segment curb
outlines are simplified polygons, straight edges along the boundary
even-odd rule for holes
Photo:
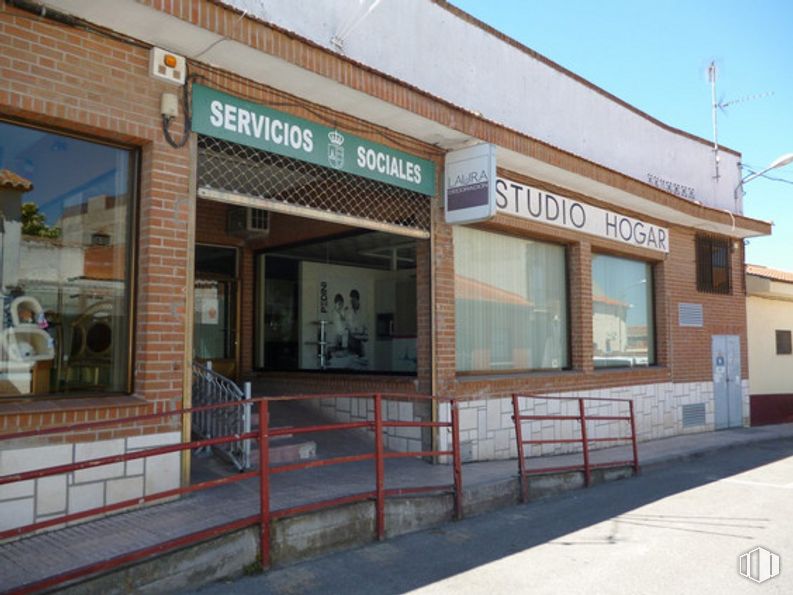
[[[687,452],[668,456],[647,462],[642,462],[640,456],[640,473],[646,470],[654,470],[664,468],[676,463],[681,463],[699,458],[722,451],[725,451],[747,446],[752,446],[769,442],[786,441],[793,441],[793,433],[789,435],[774,435],[758,436],[722,444],[711,445]]]

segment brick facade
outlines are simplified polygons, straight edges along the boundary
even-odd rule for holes
[[[641,437],[654,438],[681,431],[679,403],[709,399],[712,416],[711,336],[719,333],[741,336],[742,379],[747,379],[743,246],[737,239],[731,252],[732,292],[728,295],[702,294],[696,289],[695,229],[657,220],[511,172],[500,172],[506,177],[669,228],[671,252],[667,255],[501,215],[478,228],[500,233],[564,244],[567,248],[571,366],[566,371],[517,374],[459,374],[456,369],[454,244],[452,228],[445,224],[441,198],[443,150],[192,60],[189,68],[208,86],[309,120],[331,122],[343,131],[434,161],[438,170],[437,195],[428,199],[433,220],[431,239],[417,241],[417,377],[271,373],[256,378],[258,393],[371,391],[434,394],[468,399],[465,423],[479,459],[515,455],[502,396],[514,392],[574,396],[626,396],[639,402],[646,425],[640,428]],[[130,395],[68,398],[32,398],[0,403],[0,434],[175,409],[189,397],[193,282],[193,252],[195,242],[239,248],[239,363],[243,376],[253,373],[254,309],[254,254],[259,250],[348,230],[345,226],[317,221],[294,229],[282,215],[272,214],[272,231],[266,240],[245,241],[225,233],[227,205],[194,198],[194,168],[188,147],[174,149],[164,141],[159,110],[161,93],[175,89],[149,76],[149,47],[103,31],[67,27],[0,4],[0,117],[136,149],[139,159],[134,254],[133,348]],[[496,124],[273,27],[239,15],[208,0],[144,0],[140,3],[270,54],[291,64],[469,135],[674,209],[678,214],[730,224],[730,215],[680,198]],[[645,260],[653,264],[656,342],[656,365],[649,368],[594,370],[593,361],[591,254],[607,253]],[[15,444],[20,449],[57,442],[119,444],[138,435],[161,434],[171,440],[181,425],[166,419]],[[680,327],[677,313],[680,302],[703,304],[704,327]],[[145,488],[144,473],[101,478]],[[338,416],[351,420],[367,413],[346,408]],[[746,228],[766,232],[765,225],[743,219]],[[183,131],[177,118],[171,132],[179,139]],[[416,437],[395,435],[393,446]],[[73,456],[67,444],[49,444],[64,447],[64,457]],[[428,418],[434,413],[423,411],[408,414]],[[25,498],[42,498],[36,487]]]
[[[159,101],[162,92],[173,88],[148,76],[148,49],[100,34],[71,28],[32,16],[4,5],[0,7],[0,80],[0,116],[126,146],[139,152],[140,170],[137,207],[137,245],[132,241],[130,247],[135,250],[135,318],[132,380],[133,390],[131,397],[85,398],[64,402],[48,399],[13,403],[0,403],[0,432],[11,432],[168,410],[181,404],[184,375],[184,357],[187,285],[189,161],[187,152],[170,148],[162,137]],[[96,432],[97,439],[174,429],[168,420]]]

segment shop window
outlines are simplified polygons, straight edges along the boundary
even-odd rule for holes
[[[566,254],[563,246],[485,232],[461,226],[454,228],[456,351],[457,370],[461,372],[479,372],[564,369],[569,365],[566,274]]]
[[[130,237],[134,154],[127,150],[0,121],[0,287],[3,309],[0,319],[0,396],[7,397],[59,393],[128,392],[130,311],[129,304]]]
[[[653,284],[651,264],[639,261],[600,254],[592,254],[592,293],[594,366],[598,368],[646,366],[655,364],[654,333]]]
[[[793,351],[793,347],[791,339],[791,330],[776,330],[776,351],[777,355],[790,355]]]
[[[730,239],[699,235],[696,238],[696,261],[697,289],[702,292],[712,293],[727,294],[731,293],[730,256]]]
[[[417,371],[417,293],[416,274],[417,260],[416,239],[379,232],[356,231],[342,236],[310,241],[294,246],[272,249],[257,255],[256,367],[265,370],[295,370],[350,373],[357,372],[415,375]],[[294,218],[296,230],[303,224],[307,230],[312,221]]]

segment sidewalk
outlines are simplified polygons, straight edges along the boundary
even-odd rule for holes
[[[258,513],[258,482],[247,481],[193,494],[173,502],[148,507],[5,544],[0,546],[0,589],[10,591],[41,580],[211,528],[225,522],[246,518]],[[271,510],[372,490],[374,475],[372,461],[272,475]],[[687,435],[639,444],[639,460],[643,471],[720,450],[768,441],[793,440],[793,423]],[[431,465],[415,459],[395,459],[386,462],[386,488],[452,483],[452,467],[447,465]],[[464,492],[480,487],[515,491],[517,466],[516,460],[469,463],[462,467]],[[529,469],[579,464],[581,455],[527,459]],[[630,459],[630,445],[593,451],[592,462]]]

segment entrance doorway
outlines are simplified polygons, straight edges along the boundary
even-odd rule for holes
[[[733,335],[713,335],[712,340],[712,356],[715,411],[715,430],[742,426],[742,397],[741,374],[740,341],[739,336]]]
[[[198,144],[196,235],[197,243],[234,246],[238,251],[237,311],[228,313],[238,321],[228,325],[227,353],[235,346],[237,373],[251,378],[256,394],[275,394],[366,390],[373,385],[367,374],[379,374],[378,387],[396,392],[431,390],[431,361],[430,253],[431,201],[426,194],[319,164],[199,135]],[[213,285],[208,292],[211,300],[222,289]],[[220,335],[220,328],[198,329],[212,335]],[[206,279],[196,266],[196,280]],[[219,337],[212,344],[221,346]]]
[[[415,376],[417,371],[417,246],[421,240],[378,231],[352,230],[341,234],[315,238],[301,243],[265,249],[256,255],[256,292],[259,297],[256,314],[256,369],[268,371],[294,371],[359,372]],[[292,229],[299,229],[304,222],[292,217]]]
[[[239,375],[238,314],[238,257],[236,248],[197,244],[195,250],[194,319],[193,348],[194,360],[201,362],[211,361],[214,370],[227,378],[237,379]]]

